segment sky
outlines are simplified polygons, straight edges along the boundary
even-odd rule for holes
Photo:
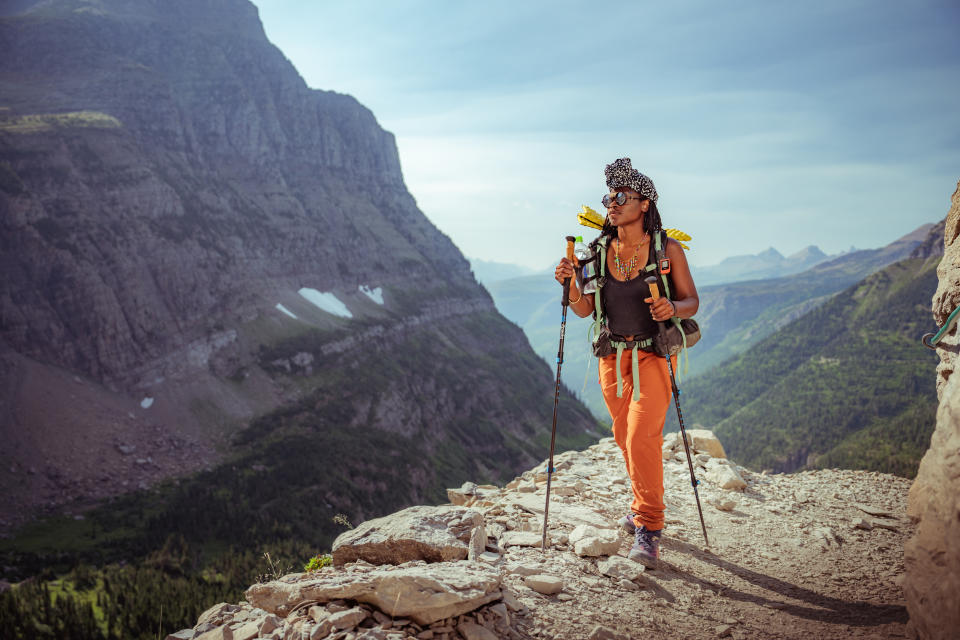
[[[584,203],[603,213],[604,165],[624,156],[655,182],[664,227],[677,227],[693,236],[688,257],[693,265],[712,265],[729,256],[757,253],[772,246],[786,256],[814,244],[827,253],[883,246],[923,224],[943,219],[960,176],[960,6],[956,0],[900,2],[846,0],[626,2],[399,0],[395,1],[255,0],[268,38],[286,54],[310,87],[350,94],[371,110],[382,127],[395,135],[406,186],[425,215],[469,257],[545,269],[560,259],[567,234],[594,238],[596,231],[577,225],[576,214]]]

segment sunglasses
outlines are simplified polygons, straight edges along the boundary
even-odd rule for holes
[[[643,200],[644,198],[637,196],[629,196],[622,192],[617,192],[613,198],[608,194],[604,195],[601,201],[604,207],[607,208],[611,207],[614,202],[618,205],[623,205],[629,200]]]

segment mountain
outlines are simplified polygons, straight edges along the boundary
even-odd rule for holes
[[[474,275],[478,282],[485,285],[502,280],[534,274],[535,270],[528,267],[514,264],[483,260],[476,258],[470,258],[470,265]]]
[[[689,375],[691,379],[750,347],[780,327],[808,312],[837,292],[890,263],[906,258],[920,245],[926,242],[930,231],[936,225],[926,224],[881,249],[857,250],[818,264],[805,272],[784,277],[703,287],[697,282],[701,303],[696,317],[703,331],[703,338],[689,353]],[[502,314],[522,327],[535,351],[549,363],[555,362],[559,337],[560,315],[560,287],[550,274],[515,278],[488,284],[488,288]],[[566,345],[562,377],[567,386],[601,421],[609,418],[597,384],[596,365],[586,339],[591,319],[581,319],[569,312],[566,331]]]
[[[742,282],[698,288],[701,305],[696,317],[703,331],[703,337],[691,358],[691,375],[697,375],[752,346],[774,331],[828,300],[832,295],[857,282],[869,274],[892,263],[909,257],[918,246],[924,243],[935,225],[926,224],[882,248],[853,251],[819,264],[804,272],[780,278]]]
[[[93,528],[90,553],[147,553],[190,522],[207,523],[191,542],[209,547],[295,538],[320,545],[338,530],[330,517],[339,512],[358,520],[408,504],[442,499],[444,487],[472,478],[491,480],[510,476],[545,455],[552,435],[553,372],[533,353],[522,331],[499,315],[457,247],[425,218],[404,186],[394,136],[380,128],[373,114],[350,96],[308,88],[284,55],[266,39],[255,6],[245,0],[46,0],[4,4],[0,20],[0,432],[7,462],[0,471],[0,514],[7,529],[40,512],[89,518],[74,525]],[[560,448],[590,443],[597,423],[565,392],[557,431]],[[86,510],[107,497],[117,499],[109,508]],[[116,526],[109,545],[95,535]],[[56,532],[68,531],[57,521],[43,525]],[[115,514],[131,515],[122,527]]]
[[[920,244],[915,256],[880,269],[716,368],[692,380],[684,386],[682,408],[686,420],[709,426],[726,442],[728,455],[745,465],[785,472],[808,468],[838,467],[873,470],[913,477],[930,440],[936,416],[937,396],[929,373],[936,367],[936,354],[920,345],[920,336],[930,328],[929,304],[937,285],[936,269],[943,251],[923,257],[924,247],[943,243],[942,224],[930,231],[931,241]],[[676,421],[671,413],[668,425]]]
[[[772,247],[758,254],[728,257],[716,265],[704,266],[692,266],[691,271],[698,286],[703,286],[747,280],[776,278],[804,271],[830,258],[817,247],[812,245],[786,257]]]

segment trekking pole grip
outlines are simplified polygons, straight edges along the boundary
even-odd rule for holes
[[[660,297],[659,290],[656,277],[651,275],[645,278],[645,282],[648,284],[652,298],[655,302]]]
[[[576,239],[572,236],[566,236],[566,257],[571,263],[575,264],[574,245]],[[571,278],[567,277],[563,283],[563,289],[562,306],[566,308],[569,304]]]

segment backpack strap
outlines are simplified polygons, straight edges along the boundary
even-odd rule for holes
[[[655,252],[655,259],[653,264],[648,266],[652,266],[656,271],[660,281],[665,297],[670,301],[670,288],[663,267],[667,259],[665,253],[665,248],[668,238],[665,231],[661,230],[655,234],[655,243],[650,249]],[[684,357],[684,364],[683,373],[687,374],[689,363],[689,356],[686,341],[686,336],[682,329],[680,317],[674,316],[669,320],[679,329],[683,342],[683,346],[681,352]],[[678,366],[677,377],[679,383],[681,376]]]
[[[605,321],[601,300],[601,290],[606,278],[606,256],[608,244],[610,240],[609,235],[605,238],[601,237],[597,245],[597,250],[598,258],[596,287],[594,293],[594,310],[593,314],[594,320],[589,327],[588,334],[591,344],[595,344],[600,335],[601,329]]]
[[[652,342],[652,338],[641,341],[626,342],[614,340],[610,341],[611,346],[616,348],[617,398],[623,397],[623,382],[620,364],[623,352],[627,350],[631,351],[633,391],[632,397],[634,401],[639,401],[640,397],[639,384],[639,362],[638,353],[639,349],[648,347]],[[601,300],[601,289],[605,281],[606,273],[606,256],[611,237],[607,236],[597,243],[597,251],[599,258],[597,285],[594,302],[594,322],[590,325],[588,335],[592,344],[597,341],[606,318],[603,312]],[[656,268],[656,264],[649,264],[640,271],[649,272]]]

